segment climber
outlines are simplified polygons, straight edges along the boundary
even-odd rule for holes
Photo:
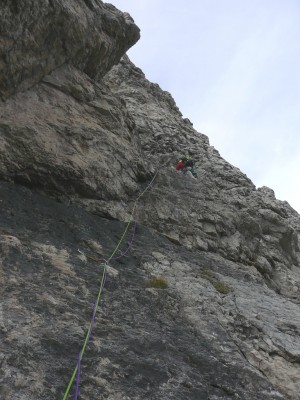
[[[184,157],[182,157],[178,163],[175,170],[180,171],[180,169],[183,173],[183,174],[191,177],[195,179],[197,178],[197,172],[194,166],[194,161],[189,157],[190,158]]]
[[[187,158],[185,157],[184,157],[180,159],[176,167],[176,168],[177,171],[182,170],[183,172],[186,167]]]
[[[186,163],[186,167],[187,171],[190,171],[193,177],[196,178],[198,177],[197,173],[197,169],[195,168],[195,164],[193,159],[189,158],[188,158]]]

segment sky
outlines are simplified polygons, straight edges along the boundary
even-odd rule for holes
[[[267,186],[273,189],[278,199],[288,201],[300,214],[300,22],[300,0],[294,0],[161,0],[110,0],[122,12],[129,12],[141,30],[141,40],[126,53],[137,66],[142,69],[148,79],[171,93],[184,118],[189,118],[197,131],[208,135],[211,144],[219,151],[222,157],[245,173],[257,187]]]

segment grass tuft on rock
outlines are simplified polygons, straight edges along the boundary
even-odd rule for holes
[[[230,292],[230,288],[223,282],[221,281],[215,280],[211,282],[214,287],[219,293],[224,294],[228,294]]]
[[[214,287],[219,293],[224,294],[228,294],[231,290],[225,283],[213,277],[213,274],[209,271],[205,271],[204,273],[200,275],[201,277],[202,278],[208,280]]]
[[[161,277],[153,277],[149,279],[148,279],[145,284],[146,288],[153,288],[166,289],[168,286],[168,284],[165,278]]]

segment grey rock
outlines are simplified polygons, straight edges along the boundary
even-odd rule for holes
[[[129,195],[136,193],[138,189],[137,181],[147,176],[146,165],[140,155],[139,141],[134,129],[134,124],[121,101],[113,97],[105,86],[97,83],[71,66],[64,66],[54,72],[33,88],[23,93],[19,93],[4,103],[1,108],[0,133],[0,146],[1,150],[0,176],[4,179],[40,189],[58,195],[73,196],[75,201],[98,200],[108,207],[107,200],[127,200]]]
[[[177,399],[280,399],[287,398],[277,386],[281,386],[293,395],[298,388],[296,378],[298,349],[297,322],[291,320],[298,311],[298,305],[280,299],[265,286],[257,271],[242,267],[236,272],[237,265],[207,252],[190,252],[139,225],[133,248],[124,259],[112,260],[101,306],[81,367],[80,398]],[[0,394],[3,399],[43,399],[62,398],[73,370],[88,327],[103,267],[102,257],[107,258],[124,230],[124,224],[92,215],[81,208],[60,203],[15,184],[2,182],[0,186],[1,208],[0,260],[1,294]],[[146,288],[145,283],[150,276],[163,276],[169,285],[167,289]],[[230,294],[224,295],[217,291],[211,280],[212,274],[216,280],[224,279],[231,289]],[[285,375],[285,383],[275,380],[282,370]],[[242,277],[246,274],[251,274],[252,283]]]
[[[288,269],[293,265],[299,265],[299,222],[297,214],[289,205],[275,199],[273,190],[264,187],[257,190],[251,181],[235,167],[226,162],[213,147],[209,146],[208,137],[195,131],[191,126],[186,124],[170,95],[146,80],[142,71],[134,66],[127,57],[123,57],[122,61],[105,76],[105,80],[115,94],[124,100],[140,134],[142,148],[158,167],[162,165],[161,172],[158,179],[159,183],[150,195],[151,205],[143,215],[144,222],[165,235],[178,236],[181,243],[192,248],[199,248],[199,238],[208,250],[219,253],[232,260],[254,265],[264,271],[268,262],[268,273],[284,264]],[[193,156],[198,163],[199,179],[192,182],[174,171],[175,159],[185,152]],[[262,268],[262,257],[267,260]],[[170,224],[176,232],[170,233]]]
[[[134,240],[131,227],[108,270],[108,278],[92,336],[83,359],[80,395],[82,399],[256,399],[298,399],[300,359],[299,311],[300,297],[300,217],[287,203],[277,200],[273,191],[266,187],[257,189],[246,175],[223,159],[204,134],[197,132],[190,121],[183,117],[171,95],[146,79],[142,71],[131,63],[126,55],[115,65],[130,45],[138,39],[139,31],[129,14],[117,11],[114,6],[93,0],[59,2],[55,0],[39,2],[27,0],[23,2],[1,2],[1,36],[0,87],[3,100],[0,110],[0,399],[45,400],[62,397],[74,368],[88,328],[103,266],[123,234],[135,200],[145,189],[157,171],[156,179],[138,202],[138,222]],[[176,159],[188,153],[196,160],[199,172],[197,181],[190,179],[175,171]],[[149,278],[161,277],[167,284],[166,290],[148,286]]]
[[[6,98],[17,91],[25,90],[41,80],[46,75],[64,64],[68,63],[83,71],[92,78],[99,79],[108,71],[113,64],[117,63],[126,50],[139,39],[139,30],[132,20],[111,5],[106,4],[98,0],[77,1],[73,0],[67,0],[63,2],[55,0],[31,0],[17,1],[5,0],[1,2],[0,27],[1,40],[0,45],[0,98]]]

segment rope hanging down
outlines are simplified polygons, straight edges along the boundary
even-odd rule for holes
[[[135,235],[137,222],[137,206],[138,202],[145,193],[152,187],[153,183],[157,176],[158,170],[157,171],[150,182],[146,187],[139,195],[135,201],[132,208],[129,220],[120,239],[115,248],[110,256],[105,262],[103,266],[103,270],[101,279],[96,300],[94,305],[93,312],[89,327],[87,333],[85,337],[84,343],[78,355],[78,359],[77,364],[73,371],[72,375],[65,392],[62,400],[66,400],[69,394],[71,388],[76,376],[76,386],[75,391],[74,400],[78,400],[80,378],[81,366],[81,361],[83,357],[86,347],[91,336],[95,321],[95,316],[99,308],[102,290],[104,288],[107,277],[107,268],[111,260],[115,260],[120,258],[124,256],[129,250],[132,244]],[[115,257],[116,253],[121,245],[128,231],[129,227],[134,220],[133,234],[129,244],[126,250],[119,255],[121,256]]]

